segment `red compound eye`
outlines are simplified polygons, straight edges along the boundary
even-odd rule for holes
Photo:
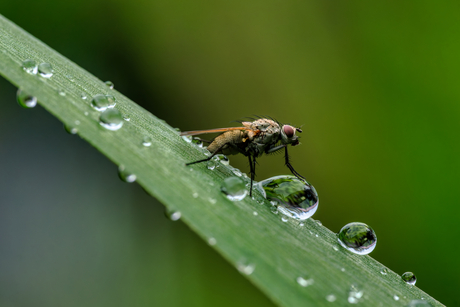
[[[283,130],[285,134],[288,138],[292,138],[294,135],[295,131],[293,127],[289,125],[284,125],[283,128]]]

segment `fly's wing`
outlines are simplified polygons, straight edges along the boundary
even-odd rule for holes
[[[179,134],[182,136],[188,136],[204,134],[213,133],[217,133],[230,131],[239,130],[252,130],[245,127],[232,127],[228,128],[220,128],[205,130],[186,131]]]

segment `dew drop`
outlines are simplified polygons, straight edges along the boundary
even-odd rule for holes
[[[197,147],[201,148],[203,147],[203,143],[199,137],[192,137],[192,139],[191,143]]]
[[[275,206],[277,206],[280,212],[289,217],[299,220],[304,220],[310,218],[316,211],[318,207],[318,195],[314,187],[307,182],[300,180],[294,176],[281,175],[269,178],[258,183],[256,188]]]
[[[220,162],[221,164],[229,166],[227,165],[229,165],[229,161],[228,157],[222,154],[218,154],[216,155],[215,156],[216,160]]]
[[[352,304],[357,304],[362,297],[363,296],[363,292],[362,290],[358,290],[356,286],[354,285],[352,285],[349,292],[348,298],[348,302]]]
[[[413,300],[406,306],[409,307],[424,307],[433,306],[427,302],[423,300]]]
[[[22,66],[23,70],[29,74],[36,75],[38,71],[38,67],[35,61],[30,59],[25,59],[27,60],[23,61]]]
[[[256,216],[258,216],[258,212],[257,211],[253,211],[253,215]]]
[[[394,294],[393,298],[396,302],[397,301],[400,299],[399,296],[395,295]]]
[[[78,129],[77,128],[70,125],[64,125],[64,128],[66,132],[73,135],[78,133]]]
[[[329,302],[334,302],[336,300],[336,296],[332,294],[326,296],[326,300]]]
[[[114,86],[113,82],[109,81],[107,81],[106,80],[105,85],[111,89],[115,88],[114,87]]]
[[[217,243],[216,239],[212,237],[208,239],[208,244],[212,246],[216,245]]]
[[[86,100],[87,98],[86,94],[82,93],[80,97],[82,98],[80,99]]]
[[[52,64],[46,63],[42,63],[38,65],[38,71],[39,75],[45,78],[49,78],[54,74],[54,70],[51,65]]]
[[[59,90],[58,93],[60,96],[66,96],[66,94],[63,90]]]
[[[334,251],[338,251],[340,249],[338,247],[334,245],[333,247]]]
[[[388,269],[384,267],[380,270],[380,273],[383,275],[387,275],[388,273]]]
[[[407,272],[401,275],[402,280],[406,282],[408,284],[414,286],[416,282],[416,276],[411,272]]]
[[[296,280],[298,284],[302,286],[302,287],[306,287],[313,284],[314,282],[314,280],[310,278],[311,279],[305,279],[302,277],[298,277]]]
[[[212,204],[216,204],[217,201],[215,200],[217,199],[209,198],[209,202]]]
[[[152,144],[152,138],[148,136],[145,136],[142,141],[142,145],[146,147],[150,147]]]
[[[209,170],[214,170],[217,166],[218,168],[219,163],[218,159],[215,158],[217,157],[213,157],[212,159],[206,162],[206,165]]]
[[[137,176],[128,171],[124,165],[120,165],[118,169],[118,174],[119,178],[125,182],[130,183],[136,182]]]
[[[247,264],[239,263],[237,266],[238,270],[242,273],[246,275],[250,275],[254,272],[255,268],[255,264]]]
[[[172,221],[176,221],[180,219],[181,217],[181,213],[178,211],[170,210],[166,210],[165,213],[166,217],[170,219]]]
[[[98,111],[104,111],[109,107],[110,103],[108,99],[105,95],[99,94],[96,95],[92,97],[91,106]]]
[[[180,137],[182,138],[182,139],[188,143],[191,143],[192,141],[192,136],[189,136],[185,135]]]
[[[226,196],[229,200],[234,201],[239,201],[245,198],[248,192],[242,179],[237,177],[229,177],[225,179],[224,180],[221,186],[221,190]]]
[[[37,102],[37,98],[33,96],[32,96],[20,89],[18,89],[17,94],[17,101],[19,104],[21,106],[25,108],[32,108],[36,106]]]
[[[129,115],[125,115],[123,118],[124,120],[129,122],[130,120],[130,116]]]
[[[322,222],[320,220],[316,220],[316,223],[320,226],[322,226]]]
[[[305,224],[301,222],[299,223],[299,227],[303,227]]]
[[[116,109],[108,109],[101,113],[100,118],[100,125],[109,130],[114,131],[118,130],[119,129],[123,126],[123,120],[120,112]]]
[[[377,238],[375,233],[372,228],[365,224],[357,222],[353,222],[346,225],[341,229],[338,235],[338,240],[342,247],[356,254],[363,255],[368,254],[373,251],[375,247],[377,242]]]
[[[232,171],[234,175],[237,175],[235,176],[241,177],[242,175],[241,171],[235,168],[232,170]]]
[[[89,114],[89,112],[85,111],[84,114],[86,116],[90,115]]]
[[[282,222],[288,222],[288,218],[287,218],[284,216],[281,218]]]
[[[108,108],[114,108],[116,105],[116,100],[114,96],[110,95],[106,95],[106,97],[108,101]]]
[[[199,194],[196,192],[195,192],[192,194],[193,198],[198,198]]]

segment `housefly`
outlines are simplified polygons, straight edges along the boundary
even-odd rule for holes
[[[252,189],[255,173],[256,159],[265,154],[277,152],[284,149],[285,153],[285,164],[294,175],[301,180],[306,179],[295,171],[290,162],[288,152],[288,145],[297,146],[299,142],[296,132],[302,132],[301,129],[287,124],[283,125],[272,119],[262,118],[252,121],[241,121],[242,127],[236,127],[201,130],[182,132],[180,136],[188,136],[212,133],[222,133],[211,141],[201,140],[210,144],[207,148],[212,154],[207,158],[185,164],[188,165],[209,161],[217,154],[221,153],[227,155],[231,155],[240,153],[248,157],[250,168],[251,181],[250,190],[250,194],[252,197]]]

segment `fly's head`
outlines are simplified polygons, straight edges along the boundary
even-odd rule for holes
[[[281,140],[282,144],[285,144],[295,146],[299,144],[298,136],[296,136],[296,132],[302,133],[301,132],[303,131],[299,128],[297,128],[290,125],[283,125],[281,131]]]

